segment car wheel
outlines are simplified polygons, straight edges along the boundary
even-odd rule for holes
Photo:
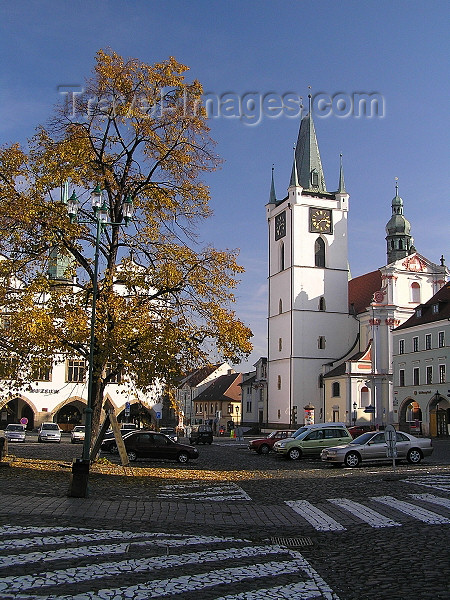
[[[301,458],[302,452],[297,448],[293,448],[288,451],[288,457],[292,460],[297,460]]]
[[[119,451],[117,446],[118,445],[114,444],[110,447],[110,453],[113,454],[118,454]]]
[[[177,461],[182,464],[186,464],[189,460],[189,457],[187,453],[185,452],[180,452],[177,457]]]
[[[72,439],[71,442],[73,445],[75,442],[75,440]]]
[[[349,452],[345,457],[344,461],[346,466],[351,468],[356,467],[360,464],[361,460],[359,455],[355,452]]]
[[[208,442],[209,445],[213,444],[212,443],[212,441]]]
[[[128,456],[129,461],[132,462],[136,461],[137,457],[137,455],[135,451],[130,450],[127,454]]]
[[[189,442],[190,445],[194,445],[194,441],[190,439]]]
[[[37,441],[39,442],[37,443],[42,443],[42,440],[39,436]]]
[[[421,462],[422,458],[422,454],[420,450],[416,448],[413,448],[408,451],[407,458],[408,462],[414,464],[418,464]]]
[[[260,454],[267,455],[270,451],[270,447],[266,444],[262,444],[258,450],[259,455]]]

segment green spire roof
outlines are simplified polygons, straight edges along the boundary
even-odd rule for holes
[[[294,149],[294,155],[293,164],[290,181],[290,186],[299,186],[298,174],[297,169],[297,164],[295,154],[295,146]]]
[[[299,184],[306,190],[319,193],[327,191],[324,177],[314,124],[312,116],[311,95],[309,95],[309,114],[302,118],[296,147],[295,158]]]
[[[338,193],[346,193],[345,183],[344,176],[343,168],[342,153],[340,155],[340,167],[339,182]]]
[[[276,196],[274,182],[274,167],[272,166],[271,184],[269,200],[269,204],[271,203],[276,204],[277,200],[276,201]]]

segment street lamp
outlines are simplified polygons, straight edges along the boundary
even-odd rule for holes
[[[355,401],[353,404],[353,424],[355,427],[357,416],[357,404]]]
[[[91,200],[93,215],[89,220],[83,221],[78,220],[79,202],[75,190],[67,201],[67,210],[71,223],[92,224],[96,225],[96,233],[94,265],[91,319],[90,328],[88,390],[87,406],[85,410],[85,436],[81,461],[74,462],[72,471],[73,475],[71,487],[68,492],[70,496],[83,497],[87,495],[87,481],[89,472],[91,439],[92,437],[93,373],[95,342],[95,328],[98,280],[99,246],[101,234],[106,225],[117,226],[123,224],[108,221],[109,213],[108,208],[104,200],[101,188],[98,184],[91,193]],[[127,226],[133,215],[133,204],[131,196],[127,196],[122,205],[122,218]],[[78,479],[77,483],[74,479]]]

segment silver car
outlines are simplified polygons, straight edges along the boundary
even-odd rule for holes
[[[21,424],[8,424],[5,430],[5,437],[8,442],[25,442],[26,432],[25,425]]]
[[[50,423],[43,423],[40,427],[38,431],[38,442],[54,442],[61,443],[61,431],[58,424],[49,422]]]
[[[363,462],[373,462],[388,461],[393,459],[388,458],[387,450],[388,448],[384,432],[374,431],[362,434],[349,443],[344,445],[327,448],[321,452],[321,460],[329,463],[340,464],[350,467],[356,467]],[[433,451],[432,440],[428,438],[418,438],[406,433],[396,431],[396,445],[397,455],[396,460],[406,459],[409,463],[416,464],[420,463],[423,458],[431,455]]]
[[[73,430],[71,432],[71,442],[72,444],[79,443],[83,443],[85,438],[85,426],[75,426]]]

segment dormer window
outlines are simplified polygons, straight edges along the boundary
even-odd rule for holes
[[[415,312],[415,314],[416,318],[420,318],[422,315],[422,310],[421,308],[417,308]]]
[[[319,176],[317,171],[313,170],[311,173],[311,179],[312,187],[319,187]]]
[[[438,305],[437,303],[432,305],[432,313],[434,314],[438,314],[439,312],[439,303]]]

